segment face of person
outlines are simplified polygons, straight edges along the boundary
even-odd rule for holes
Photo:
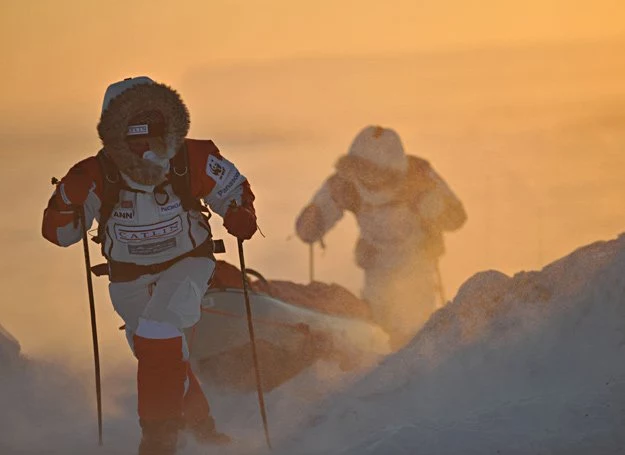
[[[131,151],[138,156],[142,157],[145,152],[149,150],[149,143],[147,138],[128,138],[126,141]]]
[[[140,137],[142,138],[133,137],[127,138],[127,143],[131,151],[135,154],[143,158],[144,152],[150,151],[154,152],[157,156],[166,156],[166,146],[164,138],[160,137]]]

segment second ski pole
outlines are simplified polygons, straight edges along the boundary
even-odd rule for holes
[[[247,317],[248,327],[252,352],[252,358],[254,367],[259,405],[264,428],[265,437],[268,448],[271,449],[271,445],[268,427],[268,423],[265,409],[265,405],[258,359],[257,354],[251,306],[249,298],[244,255],[243,248],[243,240],[238,239],[238,248],[241,272],[242,274],[242,281]]]

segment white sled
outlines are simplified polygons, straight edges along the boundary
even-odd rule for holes
[[[380,327],[362,318],[344,315],[328,314],[333,308],[318,310],[313,307],[301,306],[301,294],[323,298],[331,294],[340,298],[345,298],[348,291],[336,285],[326,285],[322,283],[303,285],[279,281],[268,282],[262,278],[250,284],[249,294],[256,345],[264,389],[270,390],[289,380],[318,359],[331,359],[337,361],[343,369],[349,369],[380,355],[390,352],[387,335]],[[244,293],[240,286],[218,286],[208,290],[203,299],[201,320],[187,332],[190,354],[202,381],[240,390],[254,390],[255,381]],[[241,283],[240,271],[232,266],[225,264],[237,272]],[[284,301],[285,295],[293,301]]]

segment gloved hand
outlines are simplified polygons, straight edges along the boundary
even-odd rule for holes
[[[56,195],[57,203],[60,207],[77,206],[84,204],[89,194],[95,187],[95,183],[91,177],[85,172],[78,168],[74,168],[65,176],[57,186]]]
[[[318,206],[314,204],[309,204],[302,212],[296,220],[296,233],[301,240],[306,243],[313,243],[320,240],[325,232],[324,227],[322,213]]]
[[[354,183],[336,174],[335,174],[328,179],[328,181],[331,197],[339,208],[343,210],[347,210],[356,213],[359,211],[361,203],[360,195]]]
[[[241,206],[231,205],[225,215],[223,225],[230,234],[241,240],[248,240],[253,236],[257,229],[256,216],[254,212],[245,206]]]

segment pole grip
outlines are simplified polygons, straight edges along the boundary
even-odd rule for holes
[[[309,280],[311,284],[314,280],[314,243],[310,243],[309,246]]]

